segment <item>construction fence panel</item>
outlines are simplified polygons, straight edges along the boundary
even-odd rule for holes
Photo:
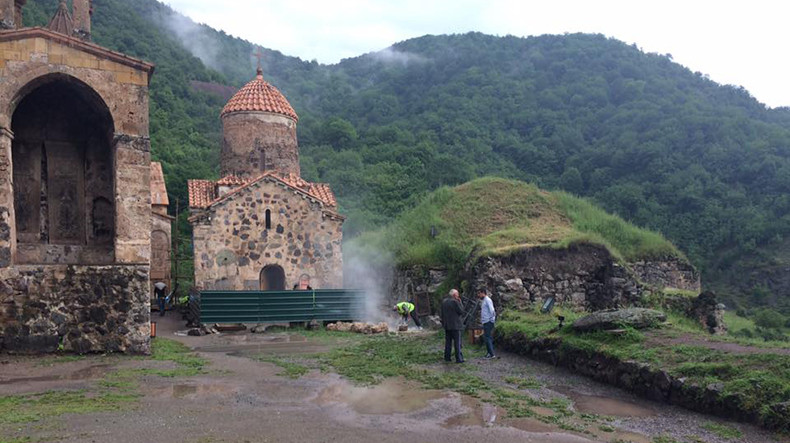
[[[295,291],[201,291],[200,302],[200,320],[202,324],[219,323],[279,323],[319,321],[351,321],[361,319],[364,309],[364,300],[362,291],[346,290],[319,290]]]

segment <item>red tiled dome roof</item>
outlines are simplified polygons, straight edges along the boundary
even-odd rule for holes
[[[242,112],[257,111],[281,114],[292,118],[298,120],[297,114],[283,95],[278,89],[264,80],[260,69],[256,78],[251,81],[239,90],[230,100],[225,106],[221,112],[221,116],[234,112]]]

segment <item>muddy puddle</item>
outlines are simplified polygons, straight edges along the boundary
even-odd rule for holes
[[[155,389],[155,395],[159,397],[181,399],[194,399],[208,397],[229,397],[239,392],[239,388],[223,384],[177,384]]]
[[[430,401],[446,397],[447,393],[434,390],[425,390],[411,384],[400,378],[388,379],[377,385],[368,387],[360,386],[354,386],[344,380],[329,385],[320,392],[315,401],[321,406],[336,403],[346,404],[358,414],[384,415],[389,414],[403,414],[418,411],[429,406]]]
[[[620,417],[652,417],[658,414],[657,410],[649,405],[627,400],[609,397],[581,394],[577,392],[565,389],[558,388],[556,390],[570,398],[576,411],[583,413]]]
[[[28,377],[4,378],[0,378],[0,385],[6,385],[36,382],[66,381],[85,380],[103,377],[108,372],[111,365],[107,364],[94,365],[67,373],[55,374],[42,376]]]
[[[308,339],[307,337],[297,334],[262,336],[226,336],[222,342],[194,348],[196,352],[226,353],[238,356],[241,354],[277,354],[282,355],[313,354],[327,351],[330,348],[324,343]]]
[[[462,404],[469,412],[448,418],[442,425],[444,428],[451,428],[469,426],[490,426],[495,424],[498,417],[502,415],[500,409],[493,405],[481,402],[473,398],[464,396],[462,399]]]

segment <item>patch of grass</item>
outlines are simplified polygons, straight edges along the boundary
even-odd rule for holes
[[[611,433],[615,431],[615,428],[609,425],[601,425],[597,428],[600,430],[604,432]]]
[[[207,363],[207,360],[192,352],[188,347],[177,341],[163,338],[154,338],[152,341],[152,354],[151,359],[159,361],[171,361],[176,363],[179,367],[178,369],[169,371],[158,371],[157,375],[169,377],[180,376],[187,376],[196,375],[204,372],[204,367]]]
[[[50,391],[34,394],[8,396],[0,397],[0,424],[15,424],[35,422],[69,413],[80,414],[95,412],[117,410],[138,399],[140,395],[110,391],[101,392],[97,394],[81,391]]]
[[[719,423],[713,422],[708,422],[702,425],[703,428],[722,438],[730,440],[743,438],[742,432],[736,428],[731,426]]]
[[[543,384],[534,377],[527,375],[522,377],[510,376],[504,378],[504,382],[515,385],[520,389],[539,389],[543,387]]]
[[[670,436],[666,435],[661,435],[653,438],[653,443],[683,443],[678,440],[675,439]]]
[[[757,353],[740,353],[714,349],[706,346],[689,344],[663,344],[660,337],[674,331],[678,335],[698,336],[710,341],[715,339],[700,331],[696,325],[685,325],[681,322],[674,322],[661,331],[658,337],[652,337],[650,345],[646,346],[646,337],[643,332],[626,328],[622,334],[612,334],[604,332],[576,333],[568,326],[557,331],[550,316],[534,311],[521,312],[506,312],[501,315],[495,333],[499,336],[514,337],[518,340],[557,339],[559,352],[572,352],[585,351],[591,354],[601,354],[622,361],[634,361],[648,364],[666,371],[678,378],[683,377],[689,385],[705,387],[711,384],[721,384],[721,396],[736,395],[745,411],[751,411],[760,415],[767,420],[774,419],[770,406],[790,399],[790,355],[769,352]]]
[[[302,365],[285,360],[281,357],[269,356],[259,356],[254,359],[259,361],[273,364],[283,369],[283,372],[278,373],[277,375],[284,376],[293,379],[297,379],[309,372],[310,368]]]

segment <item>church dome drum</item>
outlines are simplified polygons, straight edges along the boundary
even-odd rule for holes
[[[234,175],[244,177],[254,177],[268,171],[274,171],[284,174],[300,174],[296,128],[298,116],[282,93],[275,87],[264,80],[260,67],[257,76],[238,91],[223,108],[221,115],[223,127],[223,143],[221,155],[221,176]]]

